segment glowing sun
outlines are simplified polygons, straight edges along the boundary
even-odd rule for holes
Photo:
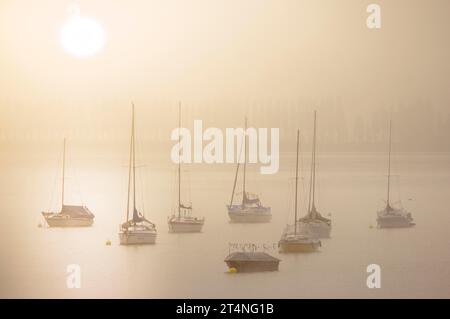
[[[69,18],[62,28],[60,34],[60,40],[63,47],[68,53],[78,58],[84,58],[92,56],[100,52],[105,44],[105,34],[103,28],[98,22],[91,18],[75,14]]]

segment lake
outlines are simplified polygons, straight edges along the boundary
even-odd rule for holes
[[[229,274],[223,260],[228,255],[231,243],[252,243],[269,246],[277,243],[285,225],[293,220],[295,153],[281,153],[280,171],[273,175],[259,175],[259,165],[249,165],[247,190],[259,193],[263,204],[271,206],[273,217],[271,224],[230,224],[225,205],[230,201],[235,165],[187,165],[183,167],[183,199],[192,201],[195,215],[204,216],[206,220],[202,234],[168,234],[167,216],[174,212],[176,201],[176,165],[170,162],[169,151],[153,155],[150,151],[138,153],[137,186],[138,207],[158,228],[157,244],[149,246],[120,246],[118,239],[119,224],[125,220],[128,176],[127,145],[114,151],[98,148],[87,151],[82,144],[69,146],[67,157],[66,203],[85,204],[96,216],[93,227],[77,229],[49,229],[40,214],[42,210],[57,209],[60,204],[61,152],[58,145],[41,149],[35,145],[16,147],[0,146],[0,211],[2,219],[2,232],[0,236],[0,297],[5,298],[432,298],[450,298],[450,215],[447,202],[450,194],[450,154],[429,154],[413,153],[393,154],[392,198],[395,203],[401,199],[403,206],[412,213],[417,225],[411,229],[376,229],[376,211],[383,208],[386,195],[386,155],[377,153],[320,153],[318,159],[317,209],[325,216],[331,216],[333,226],[331,238],[322,240],[320,252],[307,254],[279,254],[275,248],[266,251],[282,260],[278,272],[246,274]],[[300,215],[305,214],[306,192],[308,187],[309,154],[304,154],[301,162],[303,178],[300,183]],[[381,289],[368,289],[366,267],[377,263],[381,268]],[[79,265],[81,270],[81,289],[67,288],[67,267],[71,264]]]

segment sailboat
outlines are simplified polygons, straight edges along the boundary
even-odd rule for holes
[[[317,210],[315,206],[315,199],[316,177],[316,143],[317,145],[316,137],[317,115],[316,117],[316,110],[314,113],[314,123],[313,144],[311,164],[310,189],[308,209],[308,214],[304,217],[299,219],[300,232],[308,234],[315,238],[326,238],[330,237],[331,229],[331,220],[322,216]]]
[[[301,234],[297,228],[298,224],[297,216],[298,198],[298,174],[299,152],[299,144],[300,134],[298,129],[297,131],[297,142],[296,165],[295,192],[295,210],[294,225],[287,225],[278,244],[280,252],[310,252],[317,251],[321,245],[321,241],[318,239],[310,238],[305,234]],[[293,227],[293,233],[291,229],[292,229]]]
[[[399,228],[410,227],[415,225],[411,213],[407,211],[403,208],[396,208],[391,205],[390,200],[390,188],[391,166],[391,154],[392,142],[391,138],[392,132],[392,124],[390,120],[389,125],[389,146],[388,165],[387,188],[387,198],[386,205],[385,209],[377,212],[377,224],[379,228]]]
[[[42,212],[43,216],[50,227],[84,227],[92,225],[95,217],[86,206],[65,205],[65,171],[66,143],[66,139],[64,139],[63,154],[62,177],[62,184],[61,199],[62,207],[60,212]]]
[[[231,222],[246,223],[257,223],[270,222],[272,216],[271,213],[271,208],[263,205],[257,194],[250,193],[246,191],[246,175],[247,153],[247,118],[245,118],[244,134],[243,138],[244,150],[243,181],[242,202],[234,204],[234,200],[237,181],[240,164],[238,160],[230,203],[231,204],[227,205],[228,213]]]
[[[201,232],[203,226],[205,221],[204,217],[196,217],[192,216],[192,205],[182,204],[181,199],[181,165],[180,154],[179,152],[178,171],[178,199],[177,212],[168,218],[168,223],[169,231],[174,233],[195,232]],[[179,129],[181,129],[181,104],[179,104]],[[181,134],[179,134],[179,143],[180,139]]]
[[[135,149],[135,128],[134,103],[132,106],[132,124],[130,148],[129,173],[128,184],[127,211],[127,217],[126,221],[120,225],[119,239],[121,245],[144,244],[155,244],[157,233],[155,225],[146,219],[136,208],[136,172]],[[131,181],[133,181],[132,194],[132,216],[130,219],[130,205],[131,185]]]

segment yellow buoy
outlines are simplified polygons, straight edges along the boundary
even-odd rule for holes
[[[237,273],[237,269],[233,267],[230,267],[228,270],[229,273]]]
[[[107,240],[106,243],[107,246],[110,246],[111,244],[111,240]]]
[[[369,225],[369,228],[372,229],[373,229],[373,225]]]

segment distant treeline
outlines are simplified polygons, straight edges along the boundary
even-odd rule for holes
[[[392,122],[394,151],[450,152],[450,110],[443,106],[435,107],[425,102],[418,102],[390,107],[363,107],[347,106],[338,100],[314,105],[308,102],[270,102],[239,104],[210,103],[183,105],[182,127],[192,128],[194,119],[203,119],[205,129],[209,127],[243,127],[244,116],[248,116],[249,126],[258,127],[280,127],[281,151],[294,147],[296,129],[300,128],[303,148],[309,148],[312,137],[312,128],[313,110],[318,109],[318,132],[319,150],[324,151],[385,151],[387,146],[389,118]],[[106,145],[128,140],[129,130],[128,108],[122,105],[116,107],[108,105],[96,109],[80,106],[61,111],[55,108],[52,117],[48,116],[42,119],[29,115],[26,108],[10,108],[0,120],[0,142],[55,141],[62,139],[64,135],[70,139],[96,144],[102,143]],[[142,106],[137,109],[137,135],[142,142],[165,148],[173,143],[170,138],[171,131],[177,127],[178,108],[175,102],[160,108],[156,104],[151,106]],[[15,119],[8,122],[8,116]]]

